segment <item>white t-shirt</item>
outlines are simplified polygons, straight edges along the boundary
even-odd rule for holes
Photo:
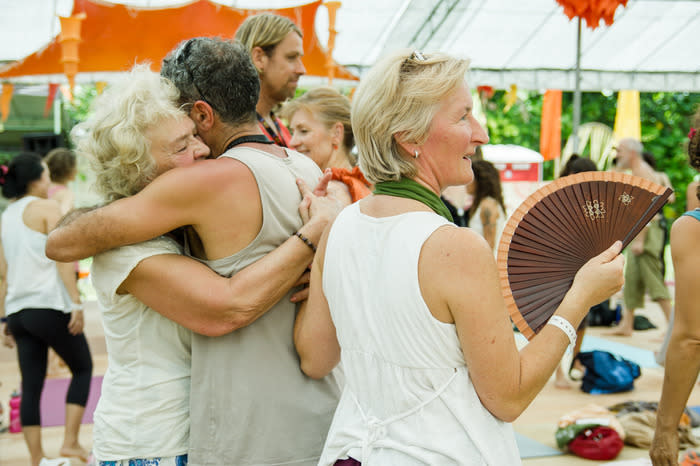
[[[162,254],[181,254],[181,249],[173,240],[162,237],[152,240],[107,251],[94,257],[91,274],[103,320],[108,356],[108,368],[102,384],[102,392],[94,417],[94,452],[97,459],[103,461],[136,458],[169,457],[187,453],[189,436],[189,407],[191,348],[191,332],[146,306],[132,295],[117,295],[117,289],[139,263],[149,257]]]

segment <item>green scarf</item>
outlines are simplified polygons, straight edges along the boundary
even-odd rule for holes
[[[407,178],[402,178],[398,181],[392,181],[380,182],[376,184],[373,193],[381,195],[387,195],[417,200],[423,203],[429,207],[436,213],[442,216],[453,223],[453,218],[450,212],[439,196],[427,188],[417,182]]]

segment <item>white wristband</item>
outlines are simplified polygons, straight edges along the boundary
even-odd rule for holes
[[[71,302],[71,311],[82,311],[84,310],[84,306],[83,303],[79,303]]]
[[[563,331],[568,338],[572,348],[575,345],[577,337],[576,331],[570,322],[563,318],[559,316],[553,315],[547,323],[557,327]]]

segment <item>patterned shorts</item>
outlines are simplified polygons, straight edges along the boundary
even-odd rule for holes
[[[125,460],[111,461],[97,461],[98,466],[187,466],[188,462],[188,456],[186,454],[174,457],[156,458],[137,458]]]

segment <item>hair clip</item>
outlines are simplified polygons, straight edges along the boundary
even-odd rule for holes
[[[411,56],[410,58],[417,61],[426,61],[426,57],[420,51],[416,50],[411,54]]]
[[[688,139],[692,140],[695,135],[697,131],[697,129],[695,128],[691,128],[688,134]]]

